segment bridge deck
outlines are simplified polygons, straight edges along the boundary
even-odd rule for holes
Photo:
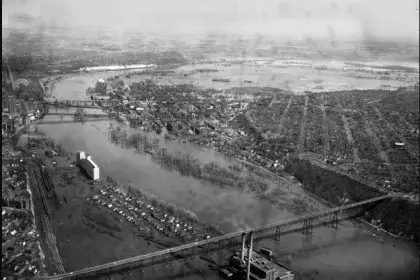
[[[149,259],[153,259],[166,254],[177,253],[182,251],[212,243],[215,243],[241,236],[243,233],[247,234],[250,232],[262,232],[277,227],[279,227],[301,223],[306,220],[313,219],[317,219],[330,216],[336,213],[347,211],[365,205],[392,197],[401,196],[397,194],[390,194],[355,203],[330,209],[312,214],[305,215],[301,217],[291,219],[253,228],[232,233],[196,242],[179,246],[172,248],[146,254],[125,259],[110,263],[87,268],[80,270],[59,275],[36,278],[39,279],[64,279],[76,277],[81,277],[91,273],[102,271],[108,271],[114,267],[120,267],[123,265],[138,263]]]

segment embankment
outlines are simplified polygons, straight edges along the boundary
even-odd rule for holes
[[[346,198],[354,202],[362,201],[385,194],[378,190],[368,186],[349,177],[334,172],[312,164],[307,160],[292,158],[285,167],[285,171],[295,176],[303,185],[304,189],[329,202],[335,205],[340,205]],[[406,237],[419,244],[420,240],[420,218],[419,205],[403,198],[395,198],[382,202],[365,215],[365,219],[370,222],[371,220],[379,221],[379,225],[384,229],[394,234]]]

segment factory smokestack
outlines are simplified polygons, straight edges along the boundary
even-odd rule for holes
[[[242,233],[242,240],[241,255],[241,261],[244,262],[245,250],[245,246],[246,234],[244,233]]]
[[[253,248],[253,232],[251,231],[249,235],[249,240],[248,255],[247,264],[246,279],[249,280],[250,278],[250,267],[252,254]]]

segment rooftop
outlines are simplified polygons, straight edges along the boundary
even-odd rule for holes
[[[92,159],[88,158],[83,158],[85,159],[80,159],[80,161],[83,161],[89,164],[94,168],[100,168],[95,164],[97,163],[94,163]]]
[[[268,271],[272,269],[277,269],[275,270],[279,271],[279,276],[283,276],[287,274],[288,270],[279,264],[276,263],[270,260],[269,260],[259,253],[255,251],[253,251],[251,257],[251,263],[259,267],[264,270]],[[245,249],[245,263],[247,260],[247,249]],[[236,251],[240,256],[240,249]]]

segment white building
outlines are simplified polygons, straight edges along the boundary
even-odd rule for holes
[[[99,175],[99,168],[93,161],[90,155],[86,155],[84,151],[78,151],[76,155],[76,164],[83,169],[90,178],[94,180],[99,180],[100,176]]]

